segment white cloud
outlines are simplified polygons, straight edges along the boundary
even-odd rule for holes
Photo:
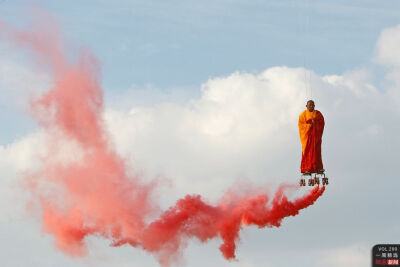
[[[299,89],[303,70],[277,66],[257,75],[245,73],[235,73],[227,77],[211,79],[202,86],[202,94],[200,98],[191,100],[185,104],[163,103],[149,107],[133,107],[129,113],[112,110],[107,110],[106,119],[118,149],[121,153],[133,155],[139,166],[147,166],[143,169],[154,174],[160,173],[173,180],[181,194],[185,192],[196,192],[216,197],[237,179],[252,176],[253,179],[265,182],[265,172],[257,168],[263,168],[263,162],[268,158],[267,154],[274,150],[291,135],[297,138],[296,128],[291,126],[296,124],[298,113],[304,104],[305,92]],[[247,171],[255,167],[254,160],[259,165],[254,169],[260,174],[253,176]],[[282,132],[283,127],[286,132]]]
[[[400,52],[398,48],[400,43],[400,25],[385,29],[381,33],[376,45],[376,61],[382,64],[388,65],[392,65],[398,67],[400,66]]]
[[[379,63],[388,66],[389,70],[386,76],[386,83],[388,95],[396,102],[398,112],[400,112],[400,52],[398,48],[400,45],[400,25],[394,27],[383,30],[377,42],[376,52],[376,56],[375,60]]]
[[[307,99],[304,87],[304,68],[274,67],[259,74],[237,73],[228,76],[211,79],[202,85],[202,95],[184,104],[166,103],[143,107],[133,107],[130,112],[107,110],[106,121],[119,151],[125,155],[132,154],[136,162],[152,174],[161,173],[175,182],[179,192],[196,192],[205,194],[211,197],[219,196],[221,192],[240,178],[246,178],[258,183],[282,181],[282,175],[288,177],[296,176],[298,172],[300,149],[297,130],[297,121],[299,113],[303,110]],[[376,110],[386,113],[392,109],[386,104],[394,102],[386,94],[377,90],[373,85],[368,70],[358,70],[339,75],[319,76],[312,74],[312,85],[317,105],[326,116],[327,126],[327,134],[342,141],[343,137],[334,135],[344,130],[353,138],[365,137],[360,142],[370,142],[370,138],[378,136],[385,129],[387,121],[375,120]],[[333,141],[328,141],[327,145],[331,145]],[[362,113],[365,117],[358,118]]]

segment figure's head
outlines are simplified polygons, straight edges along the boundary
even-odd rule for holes
[[[309,112],[313,112],[315,107],[314,101],[312,100],[308,100],[306,106]]]

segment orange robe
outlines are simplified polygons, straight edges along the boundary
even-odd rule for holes
[[[312,173],[316,173],[318,169],[323,169],[323,166],[321,154],[321,150],[322,136],[324,128],[324,118],[322,114],[317,110],[310,112],[306,110],[300,114],[298,123],[300,138],[302,145],[301,173],[308,171]],[[312,119],[315,119],[313,124]],[[311,128],[311,124],[313,125]]]

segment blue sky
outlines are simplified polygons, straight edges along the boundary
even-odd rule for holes
[[[398,11],[400,3],[394,0],[380,1],[322,1],[302,0],[280,1],[226,1],[127,1],[36,1],[56,14],[69,40],[77,44],[89,46],[101,60],[104,67],[104,87],[108,90],[123,90],[135,84],[139,86],[150,84],[165,89],[180,86],[197,87],[210,77],[226,75],[236,71],[259,72],[269,67],[284,65],[293,67],[305,65],[319,74],[341,73],[345,70],[369,64],[374,50],[374,43],[381,29],[396,24],[399,19]],[[2,17],[19,21],[25,7],[31,5],[32,1],[15,0],[3,2],[0,11]]]
[[[323,160],[332,181],[326,192],[316,205],[285,221],[282,228],[260,230],[246,227],[238,251],[240,262],[225,262],[219,254],[217,241],[202,245],[192,241],[185,253],[187,266],[272,267],[293,266],[340,267],[351,261],[353,267],[369,265],[371,247],[376,243],[398,242],[400,234],[399,217],[395,210],[400,182],[393,174],[398,164],[400,112],[400,32],[400,2],[396,0],[324,1],[299,0],[283,1],[240,0],[168,1],[122,0],[52,1],[6,0],[0,2],[0,17],[14,24],[28,26],[29,7],[38,4],[56,14],[67,40],[73,47],[88,46],[102,62],[106,107],[105,120],[118,152],[128,159],[129,163],[151,178],[160,175],[171,180],[172,188],[160,189],[162,204],[168,205],[187,193],[199,193],[214,201],[237,180],[244,179],[257,185],[297,181],[300,150],[297,129],[297,119],[308,97],[305,87],[312,87],[317,107],[324,114],[326,122],[323,147]],[[108,241],[94,237],[88,240],[94,256],[83,259],[71,259],[54,250],[51,237],[40,234],[40,219],[27,217],[24,210],[26,195],[16,188],[21,173],[30,169],[43,143],[43,133],[27,114],[26,100],[30,92],[46,88],[47,74],[33,67],[24,54],[0,44],[0,172],[0,233],[4,233],[6,261],[11,266],[34,264],[40,266],[159,266],[153,257],[141,251],[128,247],[117,249],[108,247]],[[20,249],[28,251],[24,258],[18,255]],[[387,200],[387,205],[380,205],[382,199]],[[11,209],[6,203],[16,203]],[[290,258],[284,248],[289,248]]]

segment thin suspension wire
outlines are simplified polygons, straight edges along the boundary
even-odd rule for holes
[[[306,49],[306,28],[307,24],[306,19],[306,13],[305,15],[306,9],[306,0],[296,0],[298,12],[299,30],[299,31],[302,41],[300,44],[301,57],[303,69],[302,73],[303,77],[303,84],[305,92],[305,96],[308,100],[309,98],[309,89],[307,80],[307,76],[306,55],[305,57]]]
[[[310,43],[310,36],[309,32],[310,24],[310,17],[309,13],[310,9],[310,0],[304,0],[306,1],[305,12],[305,34],[306,38],[305,47],[309,47],[306,45]],[[308,69],[308,65],[305,64],[306,80],[306,85],[308,89],[309,99],[312,99],[312,95],[311,80],[311,74],[309,70]],[[308,60],[309,53],[309,49],[306,49],[306,54],[305,56]]]
[[[309,44],[311,40],[310,35],[311,37],[310,30],[310,16],[311,6],[310,1],[312,0],[305,0],[307,1],[307,5],[306,10],[307,14],[306,19],[307,17],[307,29],[309,40],[308,38],[308,42]],[[308,83],[310,94],[310,99],[314,98],[313,97],[313,92],[311,84],[311,72],[308,68],[307,70],[308,76]],[[307,54],[308,56],[310,55],[308,54]]]
[[[297,0],[298,5],[300,21],[299,26],[300,24],[300,33],[303,39],[303,43],[301,48],[302,52],[302,56],[303,66],[304,82],[305,94],[307,99],[312,99],[313,95],[313,92],[311,84],[311,72],[308,68],[308,63],[309,52],[308,45],[310,42],[310,36],[309,32],[310,24],[310,16],[309,12],[311,7],[310,0]]]

